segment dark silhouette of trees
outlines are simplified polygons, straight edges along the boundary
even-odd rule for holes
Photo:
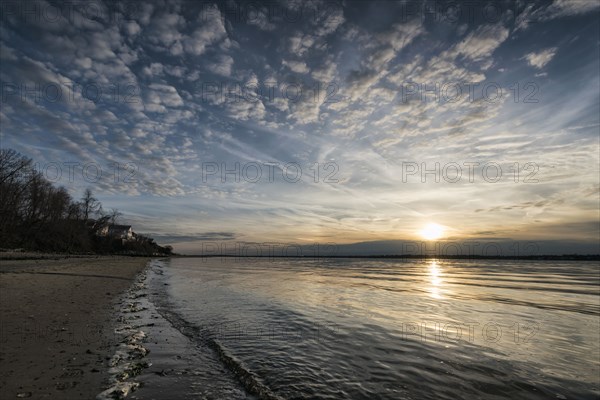
[[[80,202],[75,202],[63,187],[56,188],[40,173],[33,166],[32,160],[11,149],[0,149],[0,248],[22,248],[41,251],[79,253],[91,253],[164,254],[171,254],[172,248],[159,246],[149,238],[139,235],[143,240],[126,243],[99,234],[100,229],[111,222],[114,224],[121,213],[114,208],[107,216],[102,213],[102,204],[94,197],[90,188],[86,189]]]

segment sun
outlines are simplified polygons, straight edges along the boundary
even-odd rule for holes
[[[438,224],[434,223],[431,223],[427,225],[420,231],[420,234],[424,239],[429,240],[434,240],[438,239],[442,237],[444,233],[444,227]]]

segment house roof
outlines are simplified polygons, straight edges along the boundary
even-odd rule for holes
[[[109,229],[118,230],[128,230],[132,227],[129,225],[110,225]]]
[[[131,226],[129,225],[112,225],[107,229],[112,233],[120,233],[122,234],[128,232],[131,228]]]

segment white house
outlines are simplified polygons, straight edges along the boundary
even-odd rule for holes
[[[110,225],[107,232],[108,236],[115,238],[127,240],[131,240],[134,236],[131,226],[127,225]]]

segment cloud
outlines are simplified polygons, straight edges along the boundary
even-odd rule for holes
[[[162,12],[155,15],[152,19],[150,25],[146,30],[150,42],[159,46],[158,48],[164,51],[169,49],[181,40],[183,36],[180,31],[185,25],[185,19],[176,13]]]
[[[282,60],[282,65],[286,66],[291,70],[296,73],[305,74],[309,72],[310,71],[305,62],[290,60],[291,61]]]
[[[327,57],[320,66],[314,69],[311,73],[311,75],[314,79],[323,83],[329,83],[333,82],[337,72],[338,67],[334,61],[332,57]]]
[[[490,59],[493,53],[509,36],[509,31],[503,25],[497,24],[495,25],[484,25],[479,27],[451,49],[448,53],[451,57],[463,56],[468,60],[481,63],[482,69],[488,69],[491,65]]]
[[[545,6],[536,6],[536,4],[530,4],[516,17],[516,30],[524,30],[530,27],[532,23],[543,22],[565,17],[570,17],[579,16],[593,12],[600,7],[600,2],[594,1],[566,0],[555,0],[552,4]]]
[[[148,3],[139,3],[137,10],[139,13],[138,17],[138,21],[144,26],[148,25],[151,19],[153,13],[155,9],[155,5]]]
[[[222,54],[218,56],[216,61],[208,63],[206,67],[210,71],[216,74],[227,77],[231,76],[234,61],[232,57],[228,55]]]
[[[174,76],[180,78],[184,77],[186,71],[186,67],[174,66],[167,66],[169,67],[165,68],[165,72],[169,75]]]
[[[408,46],[420,35],[425,32],[424,28],[420,21],[414,20],[403,24],[395,24],[384,32],[373,35],[366,33],[362,35],[359,34],[361,44],[360,48],[363,54],[362,60],[357,68],[351,69],[347,75],[346,80],[348,86],[342,90],[342,94],[347,95],[352,101],[356,101],[366,94],[371,88],[381,83],[383,79],[389,72],[389,67],[401,51]]]
[[[196,56],[203,55],[209,46],[219,43],[227,38],[227,32],[224,23],[224,19],[217,7],[218,6],[212,5],[210,11],[210,19],[205,16],[200,16],[197,21],[199,27],[189,36],[183,37],[183,47],[186,52]]]
[[[142,70],[142,72],[150,77],[163,75],[164,71],[164,66],[160,63],[152,63],[148,66],[145,66]]]
[[[155,233],[151,233],[148,235],[154,238],[159,242],[164,243],[177,243],[199,241],[220,241],[235,240],[237,236],[234,232],[206,232],[202,233],[184,234],[171,233],[173,234]]]
[[[408,22],[395,24],[392,28],[383,33],[376,36],[377,40],[385,46],[389,46],[396,52],[400,51],[414,40],[419,35],[425,32],[424,27],[420,20],[415,19]]]
[[[330,34],[336,31],[345,21],[343,9],[340,7],[331,8],[333,7],[326,7],[318,13],[315,23],[317,27],[316,34],[319,36],[325,36]],[[336,3],[331,3],[332,6]]]
[[[10,61],[17,61],[18,59],[15,53],[15,50],[7,46],[4,42],[0,42],[0,59],[2,59]]]
[[[600,7],[600,3],[596,1],[565,0],[554,0],[554,2],[547,8],[547,12],[552,19],[560,17],[578,15],[588,13],[593,11]]]
[[[92,66],[92,62],[91,58],[87,57],[82,57],[84,58],[79,58],[75,59],[74,64],[84,69],[90,69]]]
[[[268,15],[269,11],[265,8],[255,10],[256,6],[253,4],[253,10],[249,14],[247,18],[247,23],[256,26],[260,29],[264,31],[273,31],[276,27],[276,25],[272,23],[269,19]]]
[[[527,61],[529,65],[534,67],[538,69],[541,69],[552,60],[556,53],[557,49],[556,47],[552,47],[538,52],[533,52],[526,55],[524,57]]]
[[[243,120],[241,121],[249,120],[260,121],[264,118],[266,114],[266,110],[263,103],[258,99],[254,101],[233,101],[224,103],[226,107],[227,113],[229,116],[237,120]]]
[[[166,107],[178,107],[183,105],[183,101],[176,89],[172,86],[161,84],[150,84],[146,93],[146,109],[153,112],[166,112],[168,111]]]
[[[315,43],[315,38],[309,34],[305,34],[298,32],[289,38],[289,52],[294,55],[299,56],[304,56],[308,51]]]
[[[130,36],[134,36],[140,33],[141,31],[141,27],[134,21],[128,21],[125,25],[125,29],[126,33]]]

